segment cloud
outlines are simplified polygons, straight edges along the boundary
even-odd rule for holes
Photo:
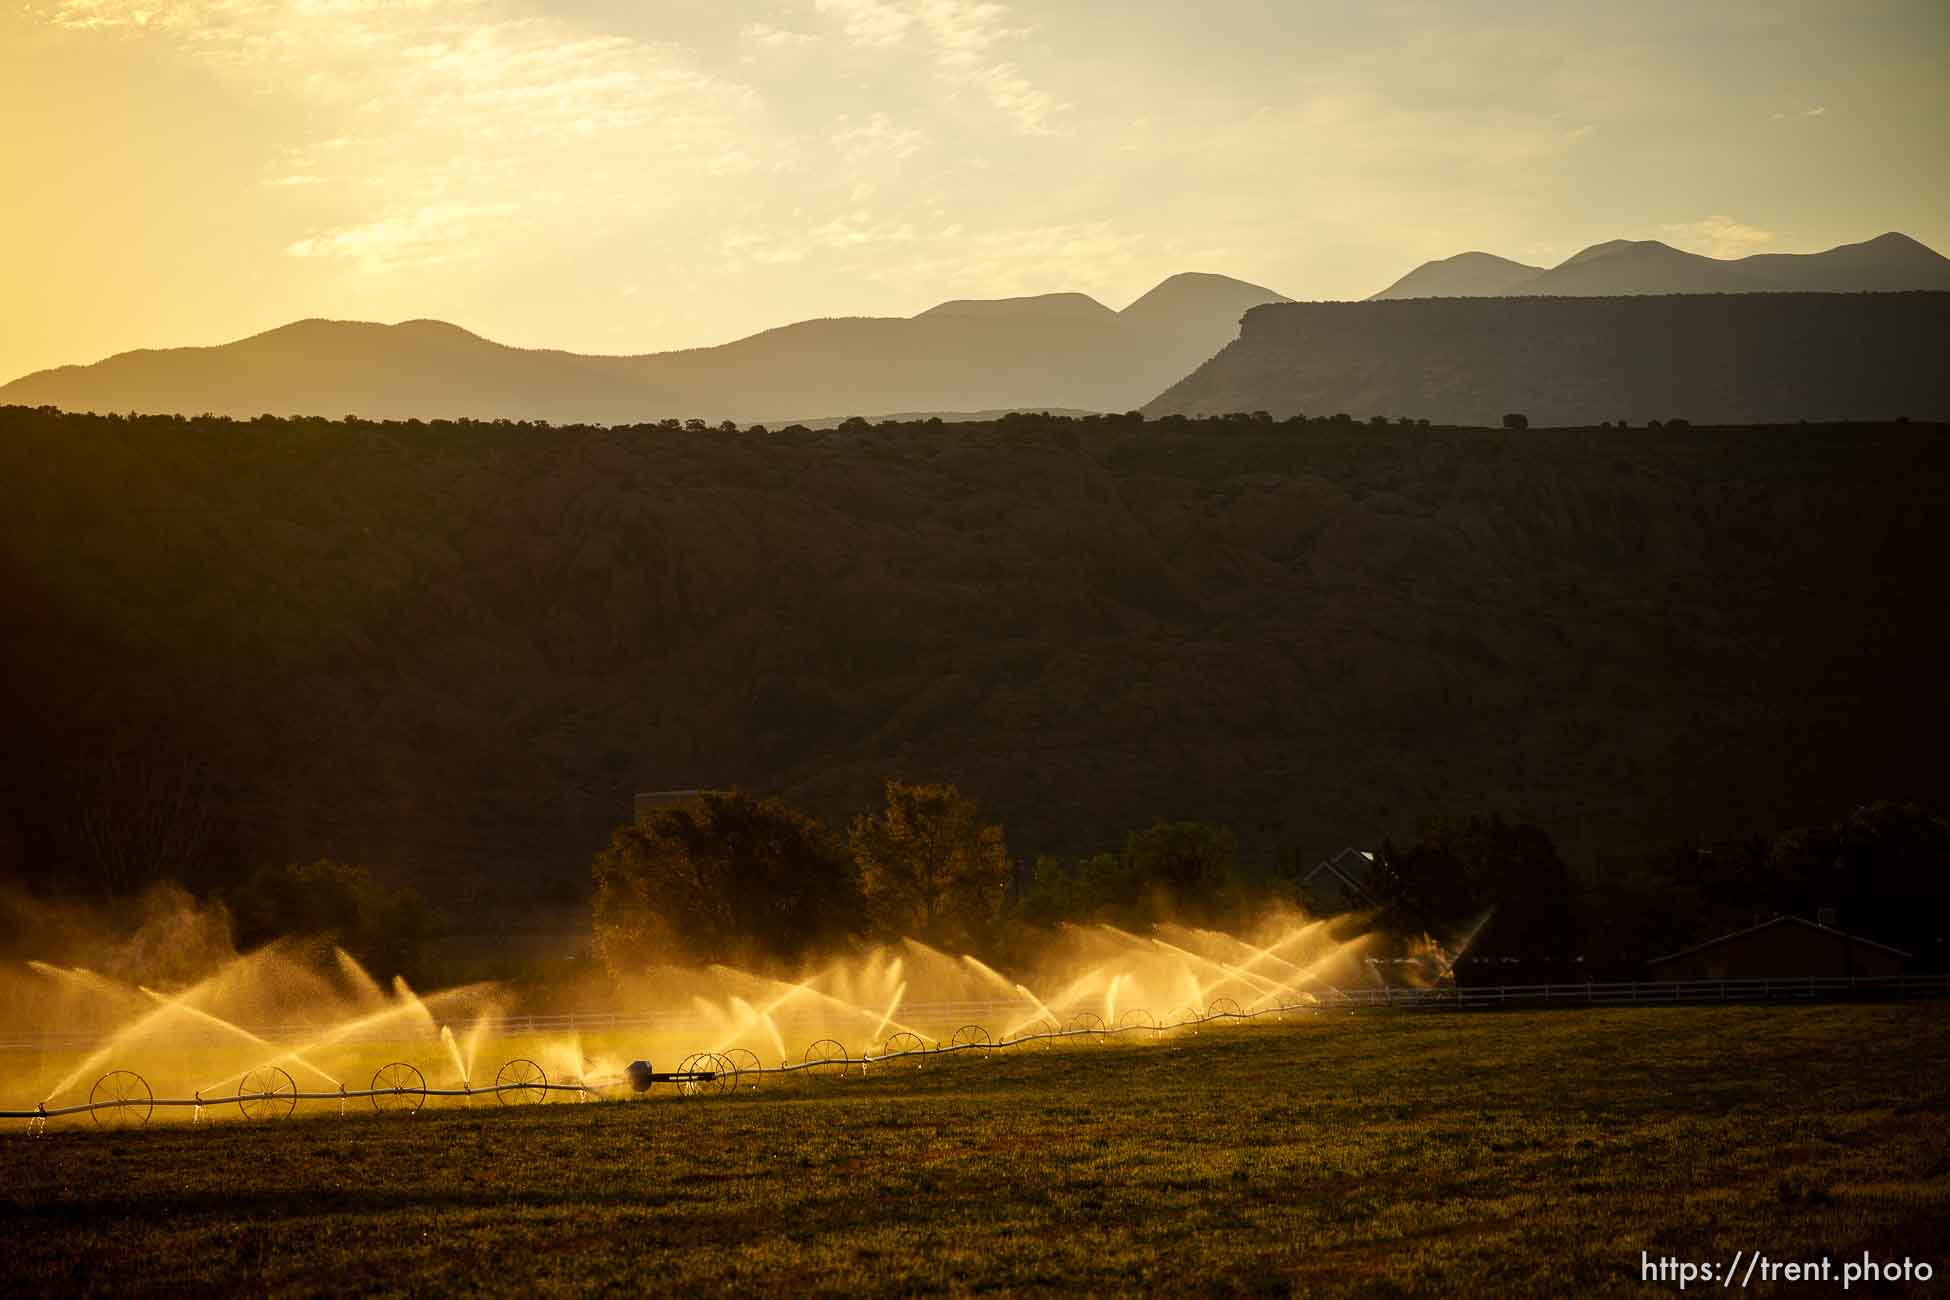
[[[815,12],[839,19],[845,39],[851,44],[867,48],[888,48],[901,44],[915,21],[915,15],[905,6],[880,0],[814,0]]]
[[[510,228],[485,216],[555,208],[559,214],[610,207],[618,188],[655,177],[644,207],[719,192],[747,174],[781,165],[759,130],[764,104],[752,88],[711,71],[687,48],[599,31],[535,13],[517,0],[62,0],[41,12],[50,23],[166,46],[259,94],[295,102],[308,120],[325,124],[317,139],[286,148],[266,169],[265,185],[286,193],[293,205],[284,219],[305,222],[285,244],[294,258],[345,257],[375,271],[471,256],[470,242],[496,239]],[[757,24],[761,42],[793,35]]]
[[[832,133],[831,142],[849,161],[856,164],[871,158],[880,157],[898,160],[910,157],[920,149],[925,135],[920,129],[896,127],[885,113],[875,112],[863,124],[851,125],[848,118],[842,118],[840,127]]]
[[[749,22],[740,27],[739,35],[742,40],[768,48],[775,49],[812,44],[819,40],[816,35],[783,29],[763,22]]]
[[[1776,233],[1741,223],[1724,215],[1711,215],[1692,222],[1661,225],[1661,231],[1682,246],[1691,246],[1719,259],[1741,257],[1763,250],[1775,241]]]
[[[1031,28],[1013,23],[1009,6],[986,0],[813,0],[814,12],[839,22],[842,37],[853,46],[869,50],[889,50],[908,45],[909,36],[917,33],[931,51],[934,76],[951,88],[973,88],[1023,134],[1049,134],[1055,117],[1069,105],[1035,84],[1016,63],[999,56],[1000,46],[1027,38]]]
[[[438,264],[471,255],[478,246],[470,237],[489,219],[508,217],[518,211],[514,203],[487,205],[433,204],[414,211],[356,225],[323,231],[290,243],[285,250],[288,255],[303,258],[338,258],[352,260],[367,270],[385,270],[401,264]]]

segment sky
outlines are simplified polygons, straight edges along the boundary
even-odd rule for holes
[[[1600,4],[1177,0],[716,0],[0,0],[0,303],[0,379],[135,348],[221,343],[301,318],[448,320],[504,343],[616,354],[710,345],[808,316],[911,315],[945,299],[1080,290],[1118,308],[1175,271],[1220,271],[1302,299],[1365,298],[1427,259],[1477,248],[1545,266],[1606,238],[1658,239],[1698,253],[1808,252],[1898,229],[1950,254],[1950,3],[1865,0]]]

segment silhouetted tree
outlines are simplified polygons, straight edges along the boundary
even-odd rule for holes
[[[613,833],[610,845],[594,860],[594,918],[599,954],[613,973],[663,962],[755,957],[791,963],[820,945],[858,929],[859,896],[850,863],[837,841],[812,819],[775,799],[760,800],[736,792],[703,794],[696,801],[661,809]]]
[[[1502,427],[1509,430],[1526,430],[1530,425],[1526,414],[1512,412],[1502,416]]]
[[[1444,939],[1458,939],[1488,916],[1472,943],[1472,954],[1529,960],[1572,956],[1578,948],[1577,918],[1570,875],[1549,836],[1535,825],[1508,823],[1495,815],[1435,828],[1404,849],[1385,841],[1366,883],[1384,905],[1384,924],[1400,931],[1424,929]]]
[[[1914,804],[1879,802],[1856,808],[1846,819],[1827,827],[1794,829],[1776,838],[1767,852],[1763,882],[1767,892],[1754,894],[1772,910],[1814,919],[1825,909],[1833,909],[1838,927],[1907,951],[1925,969],[1950,969],[1950,823]]]
[[[1121,855],[1122,875],[1138,887],[1159,894],[1175,909],[1203,916],[1216,913],[1237,881],[1237,841],[1231,830],[1198,822],[1158,822],[1143,831],[1132,832],[1126,839]]]
[[[977,803],[951,785],[907,784],[890,778],[884,785],[885,805],[880,812],[855,818],[847,838],[859,873],[861,891],[876,927],[886,936],[909,935],[936,942],[967,946],[981,940],[1001,910],[1011,866],[1001,826],[980,822]]]
[[[312,863],[259,868],[229,899],[239,946],[248,949],[284,937],[320,937],[339,945],[381,980],[397,974],[415,982],[424,974],[427,946],[439,931],[436,919],[418,893],[410,888],[391,889],[373,880],[367,868],[325,858]]]

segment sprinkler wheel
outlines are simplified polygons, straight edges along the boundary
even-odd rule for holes
[[[1234,999],[1227,997],[1221,997],[1213,1001],[1206,1007],[1205,1018],[1212,1018],[1221,1016],[1230,1017],[1239,1017],[1243,1014],[1240,1006]]]
[[[925,1045],[918,1035],[911,1032],[901,1031],[889,1037],[880,1054],[882,1058],[901,1056],[926,1052]]]
[[[1155,1032],[1159,1027],[1155,1018],[1149,1010],[1142,1008],[1131,1008],[1121,1015],[1118,1022],[1119,1029],[1149,1029]]]
[[[961,1027],[954,1032],[950,1045],[954,1047],[992,1047],[992,1039],[986,1027],[976,1024],[969,1024]]]
[[[495,1081],[498,1100],[504,1105],[538,1104],[547,1101],[548,1080],[544,1070],[535,1061],[525,1058],[516,1058],[505,1063],[497,1073]]]
[[[693,1074],[714,1076],[708,1079],[683,1080],[677,1083],[679,1094],[684,1096],[729,1091],[732,1073],[717,1054],[709,1052],[699,1052],[686,1057],[680,1063],[676,1072],[680,1075]]]
[[[1100,1035],[1107,1033],[1107,1028],[1102,1018],[1094,1013],[1088,1012],[1080,1012],[1071,1016],[1063,1027],[1065,1033],[1084,1036],[1073,1040],[1082,1043],[1103,1044]]]
[[[760,1062],[756,1054],[747,1049],[734,1047],[718,1054],[720,1059],[725,1065],[730,1077],[730,1087],[737,1088],[744,1086],[741,1079],[748,1074],[754,1076],[754,1088],[756,1084],[756,1077],[761,1068]]]
[[[416,1067],[401,1061],[382,1066],[374,1075],[370,1087],[375,1111],[403,1111],[410,1114],[418,1112],[425,1103],[426,1087],[424,1076]]]
[[[249,1070],[240,1081],[238,1089],[238,1103],[241,1114],[248,1119],[284,1119],[293,1112],[297,1103],[297,1086],[289,1073],[276,1065]]]
[[[829,1038],[816,1041],[807,1050],[803,1058],[808,1073],[815,1078],[835,1078],[844,1077],[851,1062],[847,1049],[835,1040]]]
[[[98,1126],[111,1129],[144,1126],[148,1121],[153,1109],[153,1094],[144,1077],[131,1071],[117,1069],[105,1074],[98,1079],[90,1093],[90,1104],[96,1108],[90,1113]]]

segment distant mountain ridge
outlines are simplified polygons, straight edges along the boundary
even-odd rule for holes
[[[130,351],[94,364],[41,371],[0,387],[0,402],[86,411],[387,418],[543,419],[558,423],[636,423],[671,417],[777,423],[813,412],[977,411],[1025,408],[1125,411],[1150,399],[1237,337],[1239,317],[1251,306],[1290,300],[1273,290],[1216,274],[1186,273],[1170,277],[1118,313],[1082,293],[945,302],[909,318],[831,318],[796,322],[715,347],[630,356],[598,356],[508,347],[441,321],[377,323],[305,320],[216,347]]]
[[[1659,241],[1613,240],[1589,246],[1552,268],[1533,267],[1478,251],[1426,263],[1371,297],[1370,301],[1414,298],[1532,296],[1607,296],[1784,291],[1821,292],[1877,292],[1950,289],[1950,260],[1905,234],[1890,232],[1876,238],[1811,254],[1757,254],[1735,259],[1717,259],[1676,249]]]

